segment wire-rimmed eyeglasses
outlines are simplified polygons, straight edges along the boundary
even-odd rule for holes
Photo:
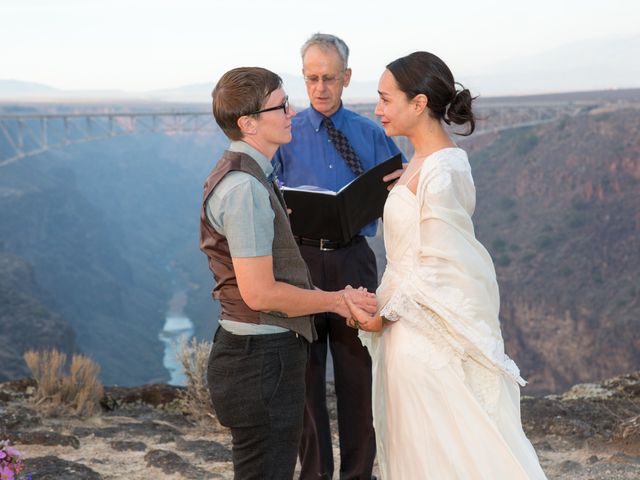
[[[327,86],[331,86],[335,84],[339,80],[343,78],[343,74],[336,75],[326,75],[320,76],[314,75],[304,76],[304,80],[307,85],[313,86],[317,85],[320,81]]]

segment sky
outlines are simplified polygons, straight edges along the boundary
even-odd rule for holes
[[[281,74],[300,74],[299,46],[312,34],[319,31],[339,35],[351,48],[350,64],[354,80],[375,82],[389,61],[416,50],[428,50],[445,59],[454,72],[469,74],[489,71],[492,66],[516,57],[536,54],[568,43],[640,33],[640,0],[441,0],[437,2],[425,0],[327,0],[310,2],[305,0],[55,0],[0,0],[0,79],[12,79],[42,83],[61,89],[114,89],[134,92],[177,87],[194,83],[213,82],[228,69],[248,65],[263,66]]]

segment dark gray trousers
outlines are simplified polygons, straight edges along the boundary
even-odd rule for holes
[[[346,326],[344,319],[334,314],[327,313],[314,316],[318,340],[310,345],[310,354],[306,377],[306,401],[303,432],[299,452],[301,463],[300,480],[328,480],[333,478],[334,464],[331,429],[326,397],[326,375],[327,353],[329,347],[333,359],[340,451],[340,466],[339,479],[344,480],[370,480],[376,451],[371,404],[372,387],[370,355],[359,340],[357,330]],[[322,251],[317,247],[301,246],[300,250],[310,270],[314,285],[325,290],[340,290],[348,284],[354,287],[363,286],[374,292],[377,284],[377,275],[375,255],[363,238],[358,238],[352,245],[333,251]]]
[[[292,332],[278,334],[238,336],[219,328],[215,336],[209,359],[207,379],[214,408],[221,424],[231,429],[233,445],[232,454],[235,480],[292,480],[296,462],[296,456],[302,430],[305,386],[305,373],[308,354],[308,342]]]

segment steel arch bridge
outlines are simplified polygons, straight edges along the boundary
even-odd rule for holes
[[[63,148],[70,145],[128,135],[148,133],[180,134],[206,131],[212,133],[220,131],[210,112],[190,111],[151,111],[145,112],[26,114],[0,114],[0,167],[10,164],[24,158],[53,149]],[[563,102],[544,104],[516,103],[480,105],[478,109],[480,116],[474,136],[515,128],[535,125],[554,121],[565,115],[573,116],[583,111],[584,106]],[[349,107],[366,116],[373,118],[373,104],[349,105]],[[394,137],[399,147],[407,156],[412,149],[406,137]]]
[[[53,149],[63,148],[69,145],[128,135],[148,133],[180,134],[207,131],[213,132],[220,131],[210,112],[157,112],[89,113],[50,114],[28,114],[0,115],[0,167],[37,154]]]

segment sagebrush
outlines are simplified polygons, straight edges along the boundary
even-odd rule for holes
[[[37,385],[33,400],[38,407],[49,413],[60,413],[71,414],[84,417],[96,413],[100,407],[100,401],[104,394],[104,389],[99,379],[100,367],[85,355],[74,354],[67,372],[67,354],[54,350],[37,351],[31,350],[24,354],[25,361],[32,373]]]
[[[177,349],[177,357],[182,366],[186,379],[186,388],[181,393],[181,400],[185,409],[192,417],[197,424],[203,427],[212,427],[216,429],[220,428],[211,401],[207,381],[207,368],[209,355],[211,348],[211,342],[202,341],[198,342],[194,337],[189,341],[183,336]]]

